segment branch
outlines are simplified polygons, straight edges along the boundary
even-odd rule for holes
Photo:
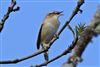
[[[44,53],[44,51],[47,51],[51,46],[58,38],[54,37],[50,43],[50,47],[47,47],[49,48],[45,50],[41,49],[31,55],[25,57],[20,59],[11,60],[5,61],[0,61],[0,64],[14,64],[25,60],[36,56],[42,53]],[[82,12],[82,10],[80,10],[81,5],[84,3],[84,0],[80,0],[82,1],[78,1],[77,5],[72,13],[72,14],[69,19],[67,22],[66,20],[66,22],[59,32],[58,33],[57,35],[59,36],[62,32],[68,25],[73,18],[78,12],[78,11]]]
[[[31,58],[40,54],[48,50],[39,49],[41,50],[39,50],[36,52],[34,52],[34,53],[30,55],[19,59],[11,60],[4,61],[0,61],[0,64],[14,64],[25,60]]]
[[[30,67],[38,67],[45,66],[50,63],[54,61],[67,54],[70,53],[75,46],[78,40],[78,36],[76,36],[76,37],[73,41],[71,45],[64,51],[60,54],[52,59],[48,61],[38,65],[32,66]]]
[[[81,57],[83,53],[89,42],[91,42],[91,40],[93,37],[93,36],[97,35],[95,36],[99,35],[99,34],[95,32],[95,30],[98,26],[99,24],[100,26],[100,5],[96,13],[93,18],[93,19],[90,23],[90,25],[85,28],[85,29],[81,34],[79,39],[76,44],[75,48],[74,48],[72,53],[70,57],[69,57],[67,62],[64,63],[63,67],[76,67],[78,63],[78,62],[82,61]],[[100,29],[99,27],[99,31],[100,33]]]
[[[19,9],[18,5],[14,10],[14,8],[16,4],[16,0],[11,0],[11,4],[8,8],[8,11],[7,12],[3,17],[0,22],[0,32],[1,32],[4,26],[5,22],[8,18],[10,14],[10,13],[14,11],[14,12],[19,10]]]
[[[66,21],[66,22],[59,32],[58,33],[59,36],[62,32],[66,27],[66,25],[67,27],[70,22],[79,11],[81,12],[83,11],[79,8],[83,5],[84,1],[85,0],[78,0],[77,5],[74,9],[71,16],[70,17],[68,21]]]

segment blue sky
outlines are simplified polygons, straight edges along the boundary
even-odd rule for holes
[[[65,22],[70,16],[72,12],[72,11],[76,5],[76,1],[74,0],[62,0],[64,1],[52,0],[49,1],[45,0],[33,0],[35,1],[29,0],[17,0],[17,5],[20,6],[20,11],[15,12],[11,13],[11,14],[7,20],[3,30],[1,34],[0,32],[0,60],[9,60],[23,57],[31,54],[37,51],[36,46],[36,42],[39,30],[41,25],[43,21],[45,16],[46,16],[48,12],[56,10],[57,11],[63,11],[64,16],[61,16],[59,19],[59,20],[61,24],[59,29],[63,26]],[[83,62],[78,64],[78,67],[100,67],[100,36],[96,37],[95,36],[92,40],[92,43],[91,41],[82,56],[82,57],[84,61]],[[89,25],[89,23],[91,20],[95,12],[97,7],[100,2],[99,0],[86,0],[86,1],[83,6],[82,4],[81,10],[82,8],[83,12],[81,15],[80,13],[76,15],[73,19],[70,24],[74,29],[76,27],[74,26],[81,22],[84,23],[86,23],[86,25]],[[50,59],[58,55],[66,49],[71,43],[73,39],[73,36],[71,32],[66,28],[59,37],[59,39],[54,43],[49,51],[49,53]],[[44,58],[42,54],[40,55],[39,55],[30,59],[26,60],[16,64],[12,64],[6,65],[8,64],[2,65],[0,66],[5,67],[28,67],[32,65],[40,64],[40,63],[44,62]],[[6,12],[9,5],[10,5],[10,1],[8,0],[0,0],[0,20]],[[61,58],[49,64],[47,67],[61,67],[62,64],[67,60],[70,55],[69,53],[68,55],[64,56]]]

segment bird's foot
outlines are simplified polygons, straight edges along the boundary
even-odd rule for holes
[[[54,37],[58,39],[59,39],[59,38],[58,34],[55,34]]]

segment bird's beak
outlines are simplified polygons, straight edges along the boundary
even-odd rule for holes
[[[59,12],[60,17],[61,16],[64,15],[62,10],[61,12]]]

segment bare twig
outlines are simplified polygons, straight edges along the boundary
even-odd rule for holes
[[[67,54],[72,51],[72,50],[75,46],[78,40],[78,36],[76,36],[76,37],[73,41],[71,45],[64,51],[60,54],[52,59],[48,61],[38,65],[32,66],[30,67],[38,67],[45,66],[50,63],[54,61]]]
[[[14,64],[25,60],[31,58],[40,54],[44,52],[44,51],[48,51],[46,50],[41,49],[39,50],[36,52],[35,52],[32,54],[28,56],[24,57],[20,59],[10,60],[4,61],[0,61],[0,64]]]
[[[76,66],[78,63],[79,62],[82,60],[81,57],[83,53],[89,42],[91,42],[91,38],[92,40],[93,36],[98,35],[95,31],[96,28],[99,24],[100,26],[100,6],[96,13],[94,17],[92,18],[94,19],[90,22],[91,24],[85,28],[83,32],[82,32],[78,41],[77,42],[75,47],[74,48],[72,53],[67,62],[64,63],[63,67],[76,67]],[[100,30],[100,29],[99,28],[99,30]]]
[[[80,2],[80,0],[77,2],[77,6],[73,9],[75,10],[73,11],[71,16],[70,17],[68,21],[66,21],[66,22],[59,32],[58,31],[58,35],[60,35],[62,31],[63,31],[73,18],[79,11],[83,11],[79,8],[83,5],[84,1],[85,0],[81,0]]]
[[[4,26],[5,22],[8,18],[10,14],[10,13],[14,11],[14,12],[19,10],[19,7],[18,7],[14,9],[14,8],[16,4],[16,0],[11,0],[11,4],[8,8],[8,11],[7,12],[3,17],[0,22],[0,32],[1,32]]]
[[[72,32],[74,39],[75,37],[75,33],[71,26],[69,25],[68,24],[68,29]]]
[[[0,64],[13,64],[14,62],[14,64],[25,60],[31,58],[40,54],[44,52],[45,51],[47,51],[50,47],[49,48],[45,50],[41,49],[34,53],[30,55],[20,59],[11,60],[5,61],[0,61]],[[81,0],[80,2],[79,0],[76,7],[72,13],[72,14],[68,21],[66,21],[66,22],[59,32],[58,33],[58,37],[62,32],[67,26],[73,18],[78,12],[79,11],[83,12],[81,11],[83,10],[80,10],[81,5],[84,3],[84,0]],[[51,42],[50,43],[51,46],[57,39],[58,38],[53,38]],[[47,63],[47,64],[51,62],[52,60]],[[57,60],[59,57],[58,55]]]

